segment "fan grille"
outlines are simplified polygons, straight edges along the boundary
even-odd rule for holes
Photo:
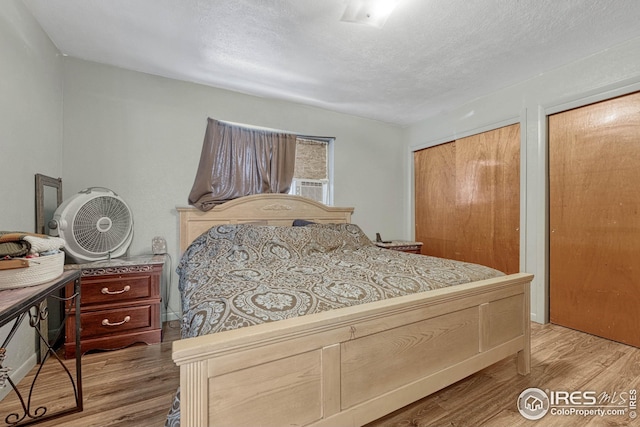
[[[79,246],[91,253],[100,254],[107,253],[121,246],[128,237],[131,225],[131,214],[126,204],[118,198],[107,196],[100,196],[87,201],[78,211],[73,222],[72,234]]]

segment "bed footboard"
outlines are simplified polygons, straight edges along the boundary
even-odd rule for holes
[[[515,274],[403,297],[178,341],[173,343],[173,359],[180,368],[181,404],[181,426],[234,426],[331,425],[358,426],[374,420],[432,393],[517,352],[517,371],[525,376],[530,371],[530,274]]]

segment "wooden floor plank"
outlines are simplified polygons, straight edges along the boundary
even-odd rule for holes
[[[516,406],[517,398],[522,391],[530,387],[554,390],[592,390],[610,393],[627,391],[632,388],[640,390],[640,349],[551,324],[543,325],[532,323],[532,371],[528,377],[517,376],[515,357],[510,357],[430,396],[372,423],[367,427],[496,426],[528,427],[535,423],[521,416]],[[171,359],[171,342],[179,337],[178,322],[166,325],[162,343],[157,345],[137,345],[121,350],[83,355],[84,412],[37,424],[43,427],[64,426],[77,427],[162,426],[179,382],[179,371]],[[538,425],[575,427],[624,426],[640,425],[639,419],[633,420],[628,416],[552,416],[548,413]],[[47,379],[38,391],[38,398],[46,400],[52,411],[72,400],[70,392],[56,385],[45,368],[39,380]],[[0,403],[0,422],[12,407],[10,395]],[[64,362],[73,370],[74,360]],[[29,376],[20,384],[28,382]]]
[[[139,344],[120,350],[85,354],[82,358],[82,372],[84,407],[82,412],[39,423],[41,427],[63,426],[67,427],[146,426],[163,426],[173,398],[179,384],[179,370],[171,360],[172,341],[179,338],[179,322],[171,322],[164,325],[163,343],[154,345]],[[52,379],[53,371],[61,370],[52,361],[48,361],[36,384],[43,383],[33,401],[45,402],[49,412],[55,412],[61,408],[67,408],[74,405],[73,395],[70,388],[58,386]],[[4,416],[11,411],[19,410],[19,404],[14,393],[10,393],[0,404],[0,425],[4,425]],[[19,384],[22,391],[30,384],[36,368]],[[75,373],[75,360],[68,360],[64,362],[71,371]]]

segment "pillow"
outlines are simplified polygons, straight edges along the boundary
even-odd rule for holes
[[[314,224],[309,227],[320,230],[336,232],[336,237],[341,240],[341,249],[357,249],[359,248],[374,245],[371,241],[363,232],[358,225],[351,223],[327,223],[323,224]]]
[[[310,221],[302,219],[297,219],[295,220],[294,220],[292,225],[295,227],[305,226],[315,224],[317,223]]]
[[[264,227],[243,225],[236,234],[234,242],[234,251],[241,251],[244,260],[253,262],[257,260],[272,259],[291,259],[300,258],[310,254],[318,252],[323,253],[337,249],[342,244],[342,240],[337,238],[337,233],[309,227],[269,226]]]

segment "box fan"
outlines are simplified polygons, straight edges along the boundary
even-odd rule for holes
[[[77,262],[88,262],[113,258],[121,256],[125,254],[133,238],[133,217],[130,209],[123,199],[114,192],[106,188],[100,187],[90,187],[79,192],[65,201],[57,208],[49,225],[51,235],[58,236],[65,240],[65,251]]]

